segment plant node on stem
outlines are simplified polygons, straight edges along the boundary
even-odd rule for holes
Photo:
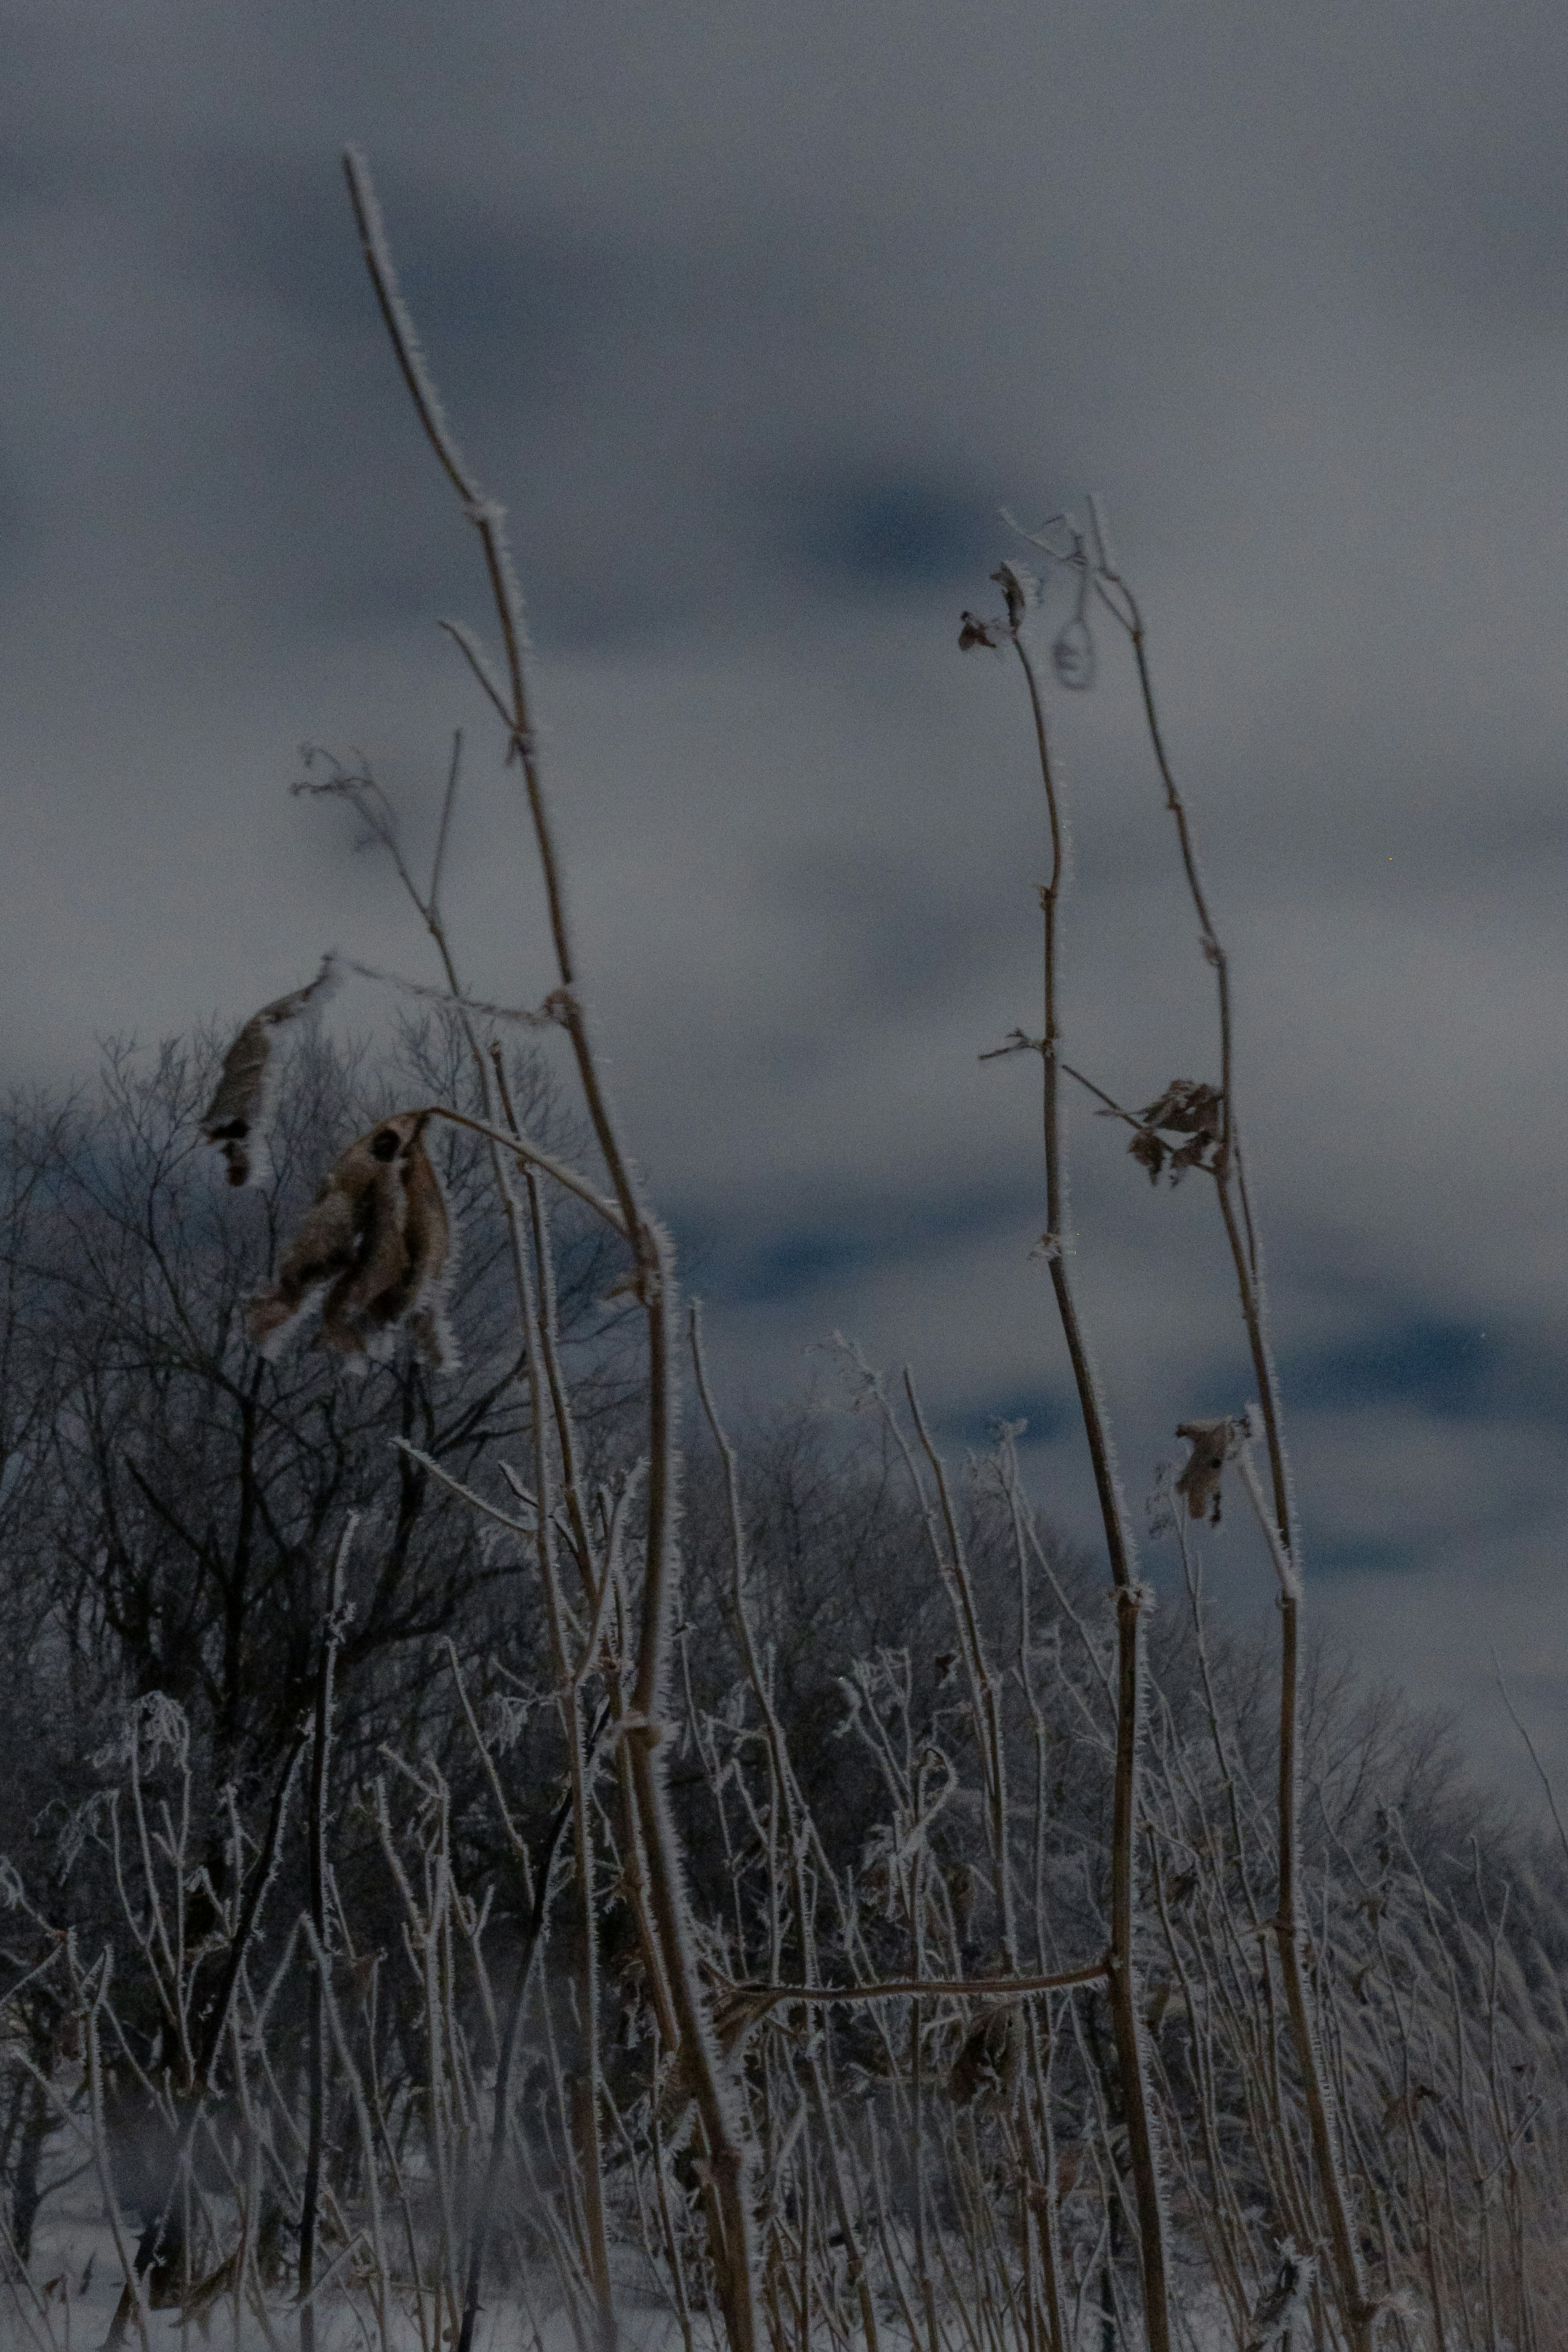
[[[1107,1423],[1073,1295],[1064,1246],[1065,1204],[1058,1080],[1058,929],[1065,873],[1064,835],[1039,678],[1022,630],[1029,603],[1029,584],[1017,568],[1004,562],[994,576],[1005,593],[1007,619],[980,625],[965,614],[960,646],[1011,644],[1026,679],[1049,827],[1051,859],[1050,879],[1038,889],[1043,919],[1043,1129],[1048,1226],[1042,1244],[1075,1381],[1114,1584],[1117,1635],[1116,1738],[1113,1798],[1110,1996],[1139,2225],[1143,2306],[1150,2352],[1169,2352],[1171,2341],[1164,2221],[1133,1956],[1135,1838],[1142,1700],[1143,1588],[1139,1584],[1116,1479]]]

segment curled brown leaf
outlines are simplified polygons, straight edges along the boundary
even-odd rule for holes
[[[205,1139],[222,1149],[230,1185],[244,1186],[251,1172],[251,1143],[256,1129],[262,1122],[271,1059],[273,1033],[302,1014],[310,1003],[331,986],[333,977],[332,959],[327,958],[314,982],[264,1006],[243,1025],[226,1055],[217,1087],[202,1123]]]
[[[450,1361],[451,1349],[440,1308],[442,1279],[449,1252],[449,1223],[443,1193],[422,1138],[427,1113],[401,1113],[356,1139],[334,1163],[282,1253],[277,1283],[249,1302],[249,1336],[265,1351],[275,1348],[311,1297],[326,1286],[319,1342],[353,1360],[383,1351],[393,1329],[406,1325],[421,1356],[437,1368]]]
[[[1162,1095],[1139,1114],[1145,1126],[1166,1131],[1217,1139],[1221,1131],[1223,1097],[1219,1090],[1207,1083],[1180,1078],[1173,1080]]]
[[[1167,1147],[1152,1128],[1143,1127],[1137,1129],[1128,1148],[1130,1153],[1148,1172],[1152,1184],[1157,1184],[1166,1156]]]

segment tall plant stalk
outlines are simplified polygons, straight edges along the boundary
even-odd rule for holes
[[[1169,2352],[1171,2338],[1164,2217],[1142,2036],[1133,1947],[1144,1589],[1138,1579],[1115,1473],[1107,1423],[1068,1272],[1064,1172],[1059,1102],[1059,1025],[1058,1014],[1058,931],[1066,870],[1063,826],[1037,669],[1023,634],[1028,591],[1014,568],[1005,563],[996,573],[1008,606],[1005,630],[1026,678],[1049,827],[1051,863],[1049,880],[1038,888],[1043,921],[1044,1034],[1037,1043],[1043,1068],[1042,1123],[1047,1188],[1047,1231],[1041,1241],[1079,1402],[1114,1588],[1117,1635],[1116,1738],[1112,1808],[1110,2000],[1139,2226],[1143,2310],[1151,2352]]]
[[[647,1870],[650,1906],[680,2041],[680,2060],[689,2070],[701,2118],[717,2222],[710,2250],[731,2352],[757,2352],[750,2195],[734,2084],[715,2042],[699,1974],[677,1832],[668,1802],[660,1717],[672,1609],[679,1467],[673,1318],[678,1297],[669,1246],[656,1220],[645,1210],[609,1106],[576,985],[560,864],[546,805],[525,672],[526,631],[501,510],[483,491],[457,450],[401,293],[367,167],[351,152],[343,157],[346,184],[375,297],[420,425],[479,538],[504,657],[499,678],[480,646],[458,624],[444,624],[507,730],[509,761],[521,766],[545,896],[558,981],[547,1009],[568,1034],[583,1097],[634,1259],[634,1285],[647,1326],[648,1444],[644,1570],[631,1719],[623,1729]]]
[[[1259,1513],[1279,1574],[1281,1626],[1277,1811],[1278,1836],[1277,1907],[1273,1922],[1292,2044],[1301,2079],[1340,2304],[1356,2352],[1371,2352],[1380,2307],[1370,2299],[1340,2144],[1339,2126],[1311,2009],[1303,1967],[1299,1820],[1301,1574],[1299,1542],[1285,1456],[1277,1376],[1267,1341],[1258,1252],[1235,1111],[1232,1003],[1228,956],[1213,921],[1199,870],[1187,812],[1168,758],[1155,696],[1142,613],[1132,590],[1110,561],[1098,502],[1090,499],[1093,578],[1100,601],[1126,633],[1133,654],[1148,738],[1176,835],[1183,871],[1198,924],[1202,952],[1215,974],[1221,1063],[1219,1130],[1206,1168],[1215,1184],[1257,1385],[1270,1487],[1268,1507]]]

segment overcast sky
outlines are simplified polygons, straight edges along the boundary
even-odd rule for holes
[[[368,152],[413,305],[466,449],[511,515],[586,992],[648,1181],[706,1297],[716,1361],[737,1401],[798,1392],[835,1326],[891,1368],[910,1359],[955,1452],[1017,1417],[1041,1507],[1088,1533],[1091,1502],[1043,1269],[1037,1066],[976,1058],[1016,1025],[1037,1028],[1044,824],[1016,665],[956,646],[960,608],[994,609],[1004,505],[1038,519],[1098,489],[1148,616],[1157,680],[1239,996],[1238,1106],[1261,1209],[1316,1612],[1373,1666],[1458,1709],[1477,1748],[1512,1769],[1489,1664],[1493,1643],[1543,1744],[1566,1770],[1564,761],[1568,744],[1568,16],[1546,5],[270,5],[58,0],[3,10],[0,766],[6,799],[2,1055],[18,1080],[86,1069],[99,1034],[234,1020],[308,974],[325,945],[417,970],[422,947],[333,812],[288,796],[303,740],[365,753],[427,844],[451,727],[470,730],[449,904],[474,989],[524,1003],[550,982],[514,778],[435,620],[486,617],[476,549],[405,408],[353,242],[336,154]],[[1121,647],[1102,629],[1097,690],[1052,703],[1076,849],[1064,985],[1068,1055],[1131,1102],[1214,1068],[1210,997]],[[1113,1129],[1071,1107],[1078,1271],[1135,1503],[1177,1420],[1239,1408],[1252,1388],[1206,1184],[1152,1193]],[[1268,1572],[1239,1519],[1208,1547],[1215,1588],[1240,1609]]]

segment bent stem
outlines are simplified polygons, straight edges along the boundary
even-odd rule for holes
[[[1115,1591],[1117,1634],[1117,1728],[1113,1793],[1110,1999],[1139,2222],[1143,2310],[1151,2352],[1169,2352],[1171,2338],[1164,2227],[1133,1958],[1135,1835],[1142,1680],[1142,1617],[1145,1591],[1134,1576],[1132,1551],[1116,1482],[1106,1420],[1078,1314],[1065,1259],[1065,1207],[1059,1107],[1057,994],[1058,920],[1065,877],[1063,830],[1038,677],[1021,632],[1027,597],[1017,574],[1005,563],[997,574],[1008,603],[1007,633],[1027,686],[1051,839],[1051,878],[1038,889],[1044,926],[1043,1132],[1048,1221],[1043,1246],[1072,1370],[1095,1481]]]
[[[1187,813],[1167,756],[1153,686],[1142,614],[1131,589],[1110,561],[1099,504],[1091,498],[1094,577],[1100,600],[1126,633],[1132,650],[1150,744],[1173,825],[1205,958],[1215,972],[1221,1055],[1221,1129],[1208,1171],[1214,1180],[1257,1384],[1269,1473],[1272,1530],[1264,1526],[1279,1571],[1281,1630],[1278,1793],[1278,1899],[1274,1922],[1292,2043],[1302,2084],[1316,2168],[1321,2185],[1339,2298],[1355,2352],[1372,2352],[1379,2308],[1369,2297],[1353,2212],[1301,1959],[1299,1819],[1299,1742],[1300,1582],[1300,1550],[1284,1454],[1278,1383],[1266,1339],[1259,1257],[1234,1108],[1232,1001],[1227,954],[1215,929],[1199,873]]]
[[[677,1396],[672,1351],[677,1290],[669,1243],[645,1207],[613,1118],[576,987],[561,867],[543,792],[525,672],[526,627],[500,508],[486,495],[457,449],[399,287],[368,167],[351,152],[342,165],[366,267],[399,369],[423,430],[481,546],[487,580],[503,648],[504,678],[497,678],[480,648],[455,624],[446,625],[509,734],[507,760],[521,765],[544,891],[559,983],[550,1007],[568,1034],[584,1103],[614,1193],[615,1213],[634,1259],[634,1288],[647,1322],[648,1432],[644,1575],[633,1706],[624,1741],[646,1854],[652,1911],[681,2043],[698,2099],[715,2190],[710,2252],[731,2352],[757,2352],[751,2208],[734,2084],[718,2051],[700,1984],[678,1835],[668,1805],[659,1711],[667,1666],[675,1563],[674,1528],[678,1500]],[[611,1204],[592,1201],[602,1215]]]

